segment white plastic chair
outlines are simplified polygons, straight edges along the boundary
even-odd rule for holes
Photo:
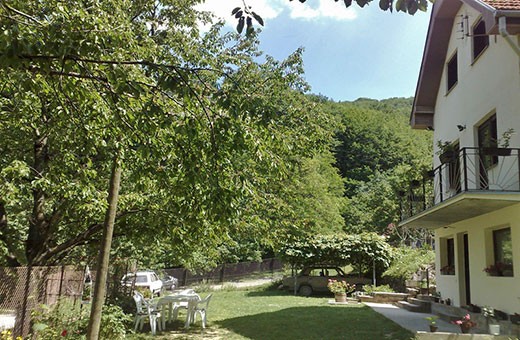
[[[135,291],[133,297],[136,304],[135,326],[134,331],[137,331],[138,326],[140,330],[142,330],[144,322],[147,318],[149,321],[152,335],[155,335],[157,328],[161,331],[160,314],[159,310],[154,309],[152,305],[146,301],[141,293]]]
[[[210,300],[213,294],[209,294],[208,296],[201,300],[196,302],[196,304],[192,312],[192,316],[191,319],[194,324],[196,321],[196,314],[200,314],[201,318],[202,328],[205,328],[207,320],[207,311]]]

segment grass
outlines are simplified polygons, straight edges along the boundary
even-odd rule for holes
[[[343,306],[332,306],[327,303],[329,296],[313,297],[307,298],[294,296],[287,292],[255,288],[247,290],[214,291],[209,307],[207,328],[203,331],[199,321],[187,331],[183,330],[184,313],[174,324],[167,326],[167,330],[159,334],[153,339],[313,339],[354,339],[358,340],[387,339],[395,340],[413,339],[413,334],[365,306],[361,304],[355,304]],[[150,333],[140,333],[127,337],[131,339],[151,339]],[[207,294],[201,294],[203,298]]]

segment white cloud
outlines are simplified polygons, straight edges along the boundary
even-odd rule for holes
[[[221,0],[207,0],[202,4],[197,6],[198,9],[213,12],[218,18],[222,18],[228,23],[234,24],[235,20],[231,14],[231,11],[236,7],[243,7],[243,0],[229,0],[225,1]],[[283,10],[286,7],[285,2],[289,2],[286,0],[247,0],[246,2],[248,6],[252,7],[253,11],[261,16],[264,20],[276,18]]]
[[[309,3],[302,4],[297,1],[287,2],[290,12],[291,18],[309,20],[331,19],[338,20],[353,20],[357,17],[357,13],[353,6],[346,8],[343,2],[337,2],[330,0],[319,0],[319,5],[312,7]]]
[[[296,0],[291,1],[287,0],[246,0],[247,5],[251,6],[253,11],[258,14],[263,18],[267,26],[269,23],[269,19],[273,19],[280,15],[283,11],[287,11],[290,17],[294,19],[310,20],[331,19],[340,21],[343,20],[352,20],[356,19],[357,15],[356,9],[352,6],[347,9],[341,1],[336,2],[331,0],[320,0],[318,5],[309,0],[305,3],[301,3]],[[205,3],[198,6],[199,9],[213,12],[217,17],[225,20],[227,24],[232,26],[236,24],[236,20],[231,15],[232,8],[244,6],[242,0],[206,0]]]

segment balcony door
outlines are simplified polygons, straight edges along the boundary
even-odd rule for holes
[[[498,156],[486,154],[482,151],[488,148],[492,148],[497,147],[497,125],[496,116],[495,114],[488,119],[478,127],[478,144],[480,157],[479,158],[479,181],[481,189],[488,189],[489,187],[488,171],[490,168],[498,163]]]

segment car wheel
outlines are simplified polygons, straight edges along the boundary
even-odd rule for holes
[[[301,287],[300,285],[299,291],[298,289],[299,295],[307,297],[311,295],[312,295],[313,291],[312,287],[307,285],[302,285]]]

